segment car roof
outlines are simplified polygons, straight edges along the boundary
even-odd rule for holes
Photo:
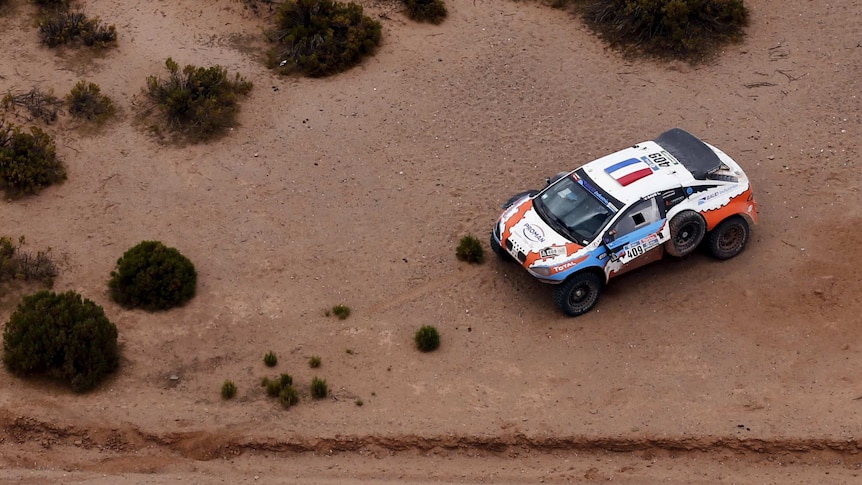
[[[718,169],[721,164],[717,154],[705,143],[682,129],[678,128],[665,132],[653,141],[646,141],[603,157],[584,165],[582,169],[593,181],[612,196],[627,205],[648,195],[675,187],[692,185],[698,179],[702,180],[710,173]]]

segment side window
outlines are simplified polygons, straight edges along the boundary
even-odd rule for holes
[[[615,224],[616,236],[618,238],[634,231],[642,227],[657,221],[660,219],[659,210],[654,197],[647,200],[643,200],[635,204],[627,210]]]

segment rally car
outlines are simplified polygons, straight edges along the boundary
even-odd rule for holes
[[[665,253],[676,258],[688,255],[705,241],[713,257],[724,260],[743,252],[750,235],[750,226],[757,223],[757,207],[749,180],[739,165],[724,152],[678,127],[649,140],[588,163],[573,171],[561,173],[551,179],[543,190],[518,193],[503,205],[504,211],[491,232],[490,246],[501,258],[518,262],[533,276],[544,282],[555,285],[554,302],[566,315],[577,316],[592,310],[607,282],[613,277],[662,258]]]

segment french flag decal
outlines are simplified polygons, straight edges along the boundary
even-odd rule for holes
[[[647,163],[639,159],[631,158],[615,164],[605,169],[606,173],[619,182],[622,186],[626,186],[636,181],[653,173],[653,171]]]

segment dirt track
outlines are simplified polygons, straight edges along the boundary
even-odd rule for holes
[[[384,44],[374,58],[348,73],[323,80],[277,78],[253,57],[261,21],[230,0],[204,10],[198,2],[90,1],[84,10],[118,26],[120,47],[92,59],[39,47],[28,7],[19,0],[0,20],[0,92],[40,86],[65,94],[81,76],[96,82],[123,107],[121,121],[96,134],[76,129],[66,118],[49,127],[69,168],[69,181],[36,197],[2,203],[0,233],[26,236],[30,248],[52,247],[62,266],[56,290],[75,289],[103,306],[120,331],[124,363],[119,373],[96,392],[78,397],[61,388],[0,374],[0,480],[61,483],[168,482],[272,481],[313,483],[446,481],[496,483],[621,481],[625,483],[853,483],[861,471],[862,407],[859,254],[859,183],[862,2],[748,1],[753,19],[745,43],[730,47],[712,63],[698,66],[620,58],[563,11],[512,2],[449,2],[451,17],[439,27],[407,22],[395,4],[365,4],[384,24]],[[674,126],[684,127],[737,157],[755,183],[762,219],[745,254],[722,264],[700,255],[643,269],[612,284],[595,312],[577,319],[565,319],[552,307],[549,290],[515,267],[494,260],[472,267],[454,260],[454,246],[466,232],[485,238],[501,203],[512,193],[542,184],[545,177]],[[256,86],[242,107],[241,126],[217,143],[182,148],[159,146],[133,121],[146,75],[159,74],[168,54],[181,63],[221,64],[250,78]],[[106,298],[107,275],[123,250],[144,239],[159,239],[191,257],[199,271],[199,294],[187,307],[159,314],[122,310]],[[287,371],[304,387],[318,373],[330,383],[333,400],[303,402],[287,412],[265,398],[258,379]],[[425,356],[412,349],[411,334],[422,324],[436,324],[444,338],[440,351]],[[229,377],[241,387],[237,400],[221,402],[217,388]],[[324,315],[324,310],[342,302],[354,311],[344,322]],[[265,369],[260,358],[270,349],[281,357],[276,370]],[[305,361],[316,353],[324,366],[314,374]],[[3,295],[2,322],[13,310],[11,295]]]

